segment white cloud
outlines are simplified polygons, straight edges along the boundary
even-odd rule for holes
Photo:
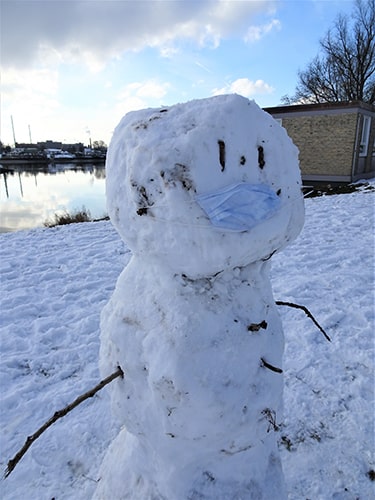
[[[268,84],[263,80],[259,79],[255,81],[252,81],[246,78],[240,78],[220,89],[214,89],[212,94],[215,95],[234,93],[242,95],[246,97],[252,97],[256,95],[269,94],[273,92],[274,88]]]
[[[273,19],[272,21],[266,24],[257,26],[250,26],[248,29],[246,34],[244,38],[245,42],[251,43],[259,40],[265,36],[273,30],[281,30],[281,22],[277,19]]]
[[[175,51],[174,43],[179,40],[190,40],[201,46],[217,47],[223,37],[232,36],[240,37],[244,35],[251,19],[259,12],[269,12],[275,1],[245,1],[223,0],[177,1],[153,0],[149,2],[105,0],[98,1],[72,0],[43,0],[26,2],[21,0],[2,0],[1,30],[2,34],[2,65],[23,66],[42,61],[41,56],[50,50],[57,61],[60,56],[63,60],[70,59],[89,66],[96,72],[110,57],[115,57],[127,50],[137,51],[145,47],[158,47],[165,55]]]
[[[19,125],[22,121],[26,129],[26,124],[31,123],[37,119],[42,122],[50,113],[54,113],[60,106],[58,99],[59,80],[57,71],[44,69],[20,70],[9,69],[2,71],[2,113],[4,120],[12,115]]]
[[[133,82],[125,86],[118,94],[116,98],[117,102],[114,113],[115,117],[117,121],[125,114],[130,111],[134,111],[148,107],[157,107],[158,105],[162,105],[161,99],[167,94],[170,84],[166,82],[160,83],[154,80],[150,80],[143,82]]]
[[[58,75],[57,71],[44,68],[45,69],[28,69],[20,70],[8,69],[2,71],[2,93],[4,97],[10,97],[17,93],[21,88],[24,93],[24,97],[27,102],[27,95],[43,94],[47,96],[55,96],[58,90]],[[28,85],[24,85],[26,81]]]
[[[117,121],[124,115],[128,112],[142,109],[147,108],[146,101],[137,96],[123,96],[118,98],[118,104],[116,105],[114,114],[116,115]]]
[[[179,49],[173,46],[165,45],[166,46],[161,46],[159,50],[160,50],[160,55],[165,58],[170,58],[174,56],[179,53]]]
[[[160,99],[165,96],[170,85],[167,83],[160,84],[154,81],[147,81],[139,86],[136,93],[140,97],[151,98],[156,99]]]
[[[143,98],[152,99],[160,99],[165,96],[170,86],[168,82],[160,83],[155,80],[149,80],[144,82],[133,82],[125,86],[118,95],[118,99],[123,99],[131,97]]]

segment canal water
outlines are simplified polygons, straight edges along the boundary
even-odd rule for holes
[[[7,166],[8,172],[0,171],[0,232],[8,232],[39,227],[43,227],[46,222],[54,220],[56,214],[61,214],[65,212],[73,213],[84,209],[89,212],[93,219],[101,218],[106,216],[105,184],[105,165],[91,165],[79,166],[71,164],[49,166],[42,169]]]

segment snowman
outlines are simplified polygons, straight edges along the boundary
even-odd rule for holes
[[[118,280],[113,296],[102,312],[100,366],[104,376],[121,366],[125,376],[112,384],[111,405],[120,430],[108,450],[102,464],[95,499],[170,500],[285,499],[286,492],[277,445],[277,432],[281,418],[283,379],[282,368],[283,332],[272,293],[269,276],[271,257],[295,239],[303,226],[304,210],[297,150],[283,128],[252,101],[238,95],[224,95],[156,109],[149,109],[128,113],[116,128],[107,156],[107,203],[112,222],[133,255]]]

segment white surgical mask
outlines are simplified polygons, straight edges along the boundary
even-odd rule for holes
[[[214,226],[226,230],[238,232],[248,231],[258,224],[270,218],[279,210],[281,203],[280,198],[267,185],[261,184],[238,183],[218,190],[197,196],[196,201],[204,211]]]

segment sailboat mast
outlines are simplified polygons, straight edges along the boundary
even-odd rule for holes
[[[14,143],[14,147],[16,147],[16,142],[15,131],[14,126],[13,117],[11,114],[11,121],[13,136]]]

